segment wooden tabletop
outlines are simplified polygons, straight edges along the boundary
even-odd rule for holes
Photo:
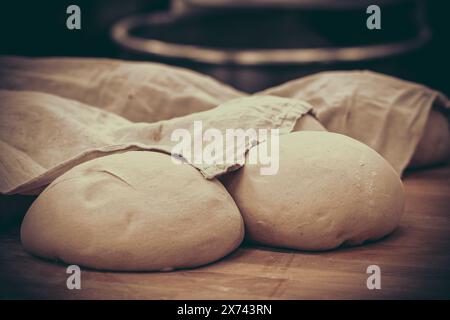
[[[319,253],[312,253],[251,246],[245,245],[226,258],[210,265],[194,269],[160,273],[121,273],[101,272],[81,269],[81,290],[68,290],[66,284],[66,267],[33,257],[24,252],[20,244],[17,228],[2,232],[0,236],[0,298],[113,299],[320,299],[439,298],[450,299],[450,166],[425,170],[405,174],[404,181],[407,199],[405,212],[399,229],[383,240],[363,246]],[[366,284],[367,277],[366,268],[370,265],[378,265],[381,270],[381,290],[368,290]]]

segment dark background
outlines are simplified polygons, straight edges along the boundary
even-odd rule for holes
[[[448,17],[450,13],[448,1],[434,0],[426,0],[428,21],[433,31],[433,40],[420,50],[392,58],[356,63],[269,66],[253,67],[216,66],[197,64],[186,61],[176,61],[154,57],[140,57],[131,55],[118,48],[110,39],[109,32],[111,25],[121,18],[136,12],[147,12],[169,9],[169,0],[69,0],[18,1],[3,1],[0,5],[0,54],[8,54],[32,56],[92,56],[152,60],[179,65],[207,73],[244,91],[253,92],[272,86],[297,77],[325,70],[369,69],[397,76],[406,79],[422,83],[450,94],[449,69],[449,32]],[[364,11],[351,14],[341,11],[329,13],[325,20],[317,22],[314,27],[327,35],[329,42],[346,43],[361,42],[361,37],[376,35],[376,31],[370,33],[363,27],[367,15]],[[269,43],[280,40],[284,45],[292,47],[313,44],[318,42],[314,35],[305,35],[303,30],[292,30],[292,34],[281,33],[275,28],[267,28],[262,32],[255,31],[249,43],[257,47],[263,40]],[[67,16],[66,9],[70,4],[76,4],[80,6],[82,14],[82,29],[74,31],[68,30],[65,25]],[[386,28],[383,24],[383,32],[378,38],[389,37],[390,34],[406,34],[411,32],[411,26],[404,22],[400,13],[398,20],[392,20]],[[255,21],[261,25],[271,25],[271,11],[263,16],[264,22],[256,21],[259,15],[249,14],[250,25]],[[217,37],[212,33],[207,36],[206,45],[214,45],[218,41],[226,42],[227,38]],[[229,26],[224,27],[233,39],[238,39],[240,30],[233,30],[233,21],[229,21]],[[187,39],[188,35],[183,26],[174,31],[178,39]],[[361,25],[357,27],[351,24],[355,15],[361,16]],[[315,13],[301,13],[313,22]],[[210,27],[206,26],[198,32],[206,33]]]

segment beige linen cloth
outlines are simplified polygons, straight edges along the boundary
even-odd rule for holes
[[[425,86],[370,71],[352,71],[348,72],[323,72],[288,82],[258,93],[303,100],[311,104],[318,119],[327,130],[347,135],[370,146],[383,156],[394,168],[401,175],[411,159],[425,128],[429,113],[432,107],[439,109],[448,115],[450,108],[450,101],[446,96]]]
[[[405,169],[422,135],[431,106],[450,110],[449,100],[441,93],[420,85],[367,71],[343,72],[326,72],[303,78],[260,92],[257,97],[236,99],[245,95],[208,77],[191,71],[153,63],[125,62],[107,59],[39,58],[2,57],[0,63],[0,100],[0,192],[5,194],[24,193],[37,193],[54,179],[75,165],[96,157],[128,150],[157,150],[168,153],[174,145],[169,136],[175,128],[185,128],[192,131],[193,120],[203,120],[205,128],[217,128],[222,131],[228,128],[280,128],[281,134],[290,132],[298,118],[310,111],[312,105],[318,118],[328,130],[349,135],[371,146],[387,159],[400,174]],[[240,161],[227,166],[215,166],[195,165],[208,179],[243,165]],[[192,115],[154,123],[136,123],[136,121],[154,122],[188,114]],[[268,94],[292,99],[276,99]]]
[[[0,58],[0,89],[36,91],[44,92],[75,100],[113,112],[133,122],[155,122],[206,110],[213,108],[224,102],[244,95],[244,94],[205,75],[188,70],[156,63],[128,62],[110,59],[76,58],[26,58],[5,56]]]
[[[299,118],[311,110],[311,106],[306,103],[296,100],[266,96],[258,96],[238,98],[220,105],[216,108],[206,111],[155,123],[134,123],[113,113],[72,100],[41,92],[0,90],[0,192],[4,194],[37,194],[56,178],[74,166],[94,158],[118,152],[133,150],[154,150],[170,154],[173,147],[180,141],[171,141],[171,135],[174,130],[182,128],[187,129],[193,137],[194,121],[202,121],[204,129],[211,128],[219,129],[225,136],[225,130],[232,128],[240,129],[279,128],[281,135],[290,132]],[[252,146],[252,142],[257,143],[263,141],[257,137],[256,141],[240,141],[241,145],[237,145],[231,150],[236,154],[235,161],[215,164],[190,163],[199,169],[206,178],[210,179],[243,165],[244,154]]]

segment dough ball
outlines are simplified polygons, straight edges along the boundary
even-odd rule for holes
[[[24,219],[21,230],[21,240],[26,251],[38,256],[97,269],[120,270],[166,270],[198,266],[220,259],[235,249],[242,242],[244,227],[239,210],[225,188],[216,180],[208,181],[192,166],[186,164],[174,165],[169,155],[155,152],[133,151],[99,158],[78,165],[58,178],[45,189],[31,206]]]
[[[280,136],[280,160],[278,173],[274,175],[260,175],[260,164],[247,164],[236,173],[224,179],[224,183],[236,202],[244,218],[248,238],[256,242],[271,246],[308,250],[323,250],[335,248],[343,244],[356,245],[370,239],[378,239],[390,233],[397,227],[403,210],[404,200],[403,186],[398,175],[385,159],[369,147],[347,136],[328,132],[303,131]],[[261,144],[249,150],[250,155],[263,145]]]
[[[448,119],[440,112],[435,110],[431,110],[422,136],[417,146],[409,165],[409,167],[424,167],[443,163],[450,160],[450,128]]]

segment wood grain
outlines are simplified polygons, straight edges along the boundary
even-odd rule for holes
[[[450,166],[407,173],[404,180],[407,199],[405,212],[399,229],[383,240],[363,246],[319,253],[293,251],[245,245],[221,261],[196,269],[162,273],[117,273],[82,270],[82,290],[67,290],[66,285],[66,266],[45,261],[28,255],[21,247],[17,228],[1,232],[0,237],[0,298],[110,299],[322,299],[436,298],[450,299]],[[366,286],[366,267],[373,264],[380,265],[382,290],[368,290]]]

